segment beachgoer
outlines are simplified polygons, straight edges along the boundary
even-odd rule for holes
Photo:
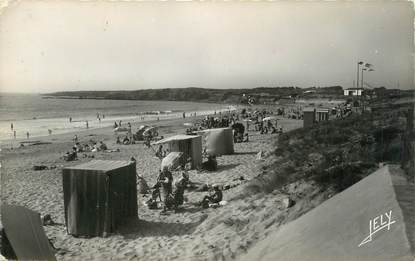
[[[114,123],[114,129],[118,127],[116,120]]]
[[[182,173],[182,178],[177,182],[175,184],[175,190],[173,194],[175,206],[176,209],[179,205],[182,205],[184,200],[184,192],[189,180],[188,174],[185,172]]]
[[[69,121],[71,124],[72,120],[72,117],[69,117]]]
[[[104,151],[108,149],[106,144],[104,143],[102,142],[104,141],[100,141],[99,148],[99,150]]]
[[[78,136],[76,135],[75,134],[73,139],[74,143],[78,143]]]
[[[86,126],[87,130],[89,128],[89,124],[87,120],[86,122]]]
[[[213,155],[209,155],[207,161],[202,163],[202,168],[209,171],[216,171],[217,169],[217,165],[218,165],[217,163],[216,156]]]
[[[163,150],[163,146],[161,144],[155,154],[157,158],[158,157],[159,159],[163,159],[165,156],[165,154]]]
[[[52,134],[52,130],[50,129],[48,129],[49,136],[50,135]]]
[[[29,131],[27,131],[26,136],[27,134],[27,139],[29,139],[30,135]]]
[[[14,125],[13,127],[13,123],[11,123],[11,129],[13,132]]]
[[[171,196],[172,190],[172,186],[173,178],[172,174],[169,170],[167,166],[165,166],[160,174],[158,178],[158,182],[160,182],[162,191],[164,206],[164,211],[171,206],[170,205],[169,199]]]
[[[123,140],[123,144],[125,145],[129,145],[130,144],[130,140],[129,140],[128,136],[125,136]]]
[[[204,197],[201,203],[202,207],[206,208],[209,207],[209,203],[217,204],[221,201],[222,201],[223,196],[222,192],[219,187],[218,185],[213,185],[214,192],[213,195],[208,195]]]
[[[15,130],[13,131],[14,139],[16,139],[16,131]]]
[[[102,118],[103,119],[105,119],[105,115],[103,113]]]
[[[116,139],[116,144],[121,144],[120,138],[118,135]]]

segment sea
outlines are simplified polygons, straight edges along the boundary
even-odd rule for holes
[[[14,134],[16,130],[16,140],[27,139],[27,132],[29,132],[29,138],[50,135],[48,130],[51,130],[51,135],[86,130],[87,121],[89,129],[105,127],[114,125],[114,121],[131,122],[144,121],[169,119],[182,117],[184,111],[188,117],[190,114],[203,115],[211,114],[215,112],[233,110],[232,106],[221,104],[174,101],[151,101],[127,100],[83,99],[49,98],[41,95],[33,94],[9,94],[0,93],[0,141],[10,140],[15,139]]]

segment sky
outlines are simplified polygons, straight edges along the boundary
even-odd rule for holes
[[[268,2],[264,1],[190,2],[155,1],[145,2],[96,1],[92,2],[70,1],[11,1],[0,12],[0,92],[44,92],[90,90],[130,90],[156,88],[200,87],[209,88],[251,88],[265,86],[297,86],[302,87],[340,85],[344,87],[352,87],[357,77],[357,62],[362,61],[372,64],[375,71],[364,73],[364,81],[374,87],[414,89],[414,8],[411,2],[348,2]]]

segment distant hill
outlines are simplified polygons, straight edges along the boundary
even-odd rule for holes
[[[93,99],[108,99],[131,100],[158,100],[181,101],[209,102],[230,103],[247,103],[249,98],[253,99],[256,103],[273,102],[285,97],[295,97],[303,95],[306,90],[313,90],[312,94],[343,95],[342,86],[331,86],[318,88],[314,87],[310,88],[288,87],[261,87],[250,89],[210,89],[193,87],[185,88],[148,89],[144,90],[124,91],[78,91],[58,92],[47,94],[48,97],[62,97],[66,98]]]

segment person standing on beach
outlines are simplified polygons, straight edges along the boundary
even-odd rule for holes
[[[72,120],[72,117],[69,117],[69,121],[71,124]]]
[[[16,138],[16,130],[13,131],[14,137],[15,140]]]
[[[28,130],[26,134],[27,135],[27,139],[29,139],[30,135]]]
[[[13,132],[14,125],[13,127],[13,123],[11,123],[11,129]]]
[[[52,130],[50,129],[48,129],[49,136],[50,135],[52,134]]]
[[[167,166],[164,166],[162,171],[160,173],[158,180],[161,184],[163,199],[164,207],[164,211],[166,211],[169,206],[169,201],[168,203],[169,197],[170,195],[171,197],[172,189],[173,177]]]
[[[86,126],[87,130],[89,128],[89,124],[87,120],[86,122]]]

